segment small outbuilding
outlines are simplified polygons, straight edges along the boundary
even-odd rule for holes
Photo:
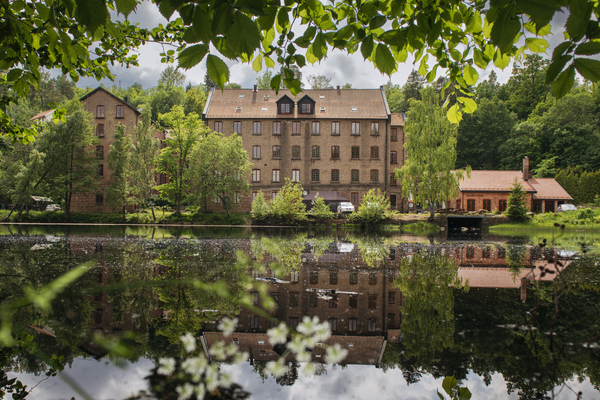
[[[326,204],[329,205],[331,211],[337,212],[337,207],[339,203],[346,202],[350,202],[350,200],[341,195],[337,192],[333,191],[312,191],[307,195],[303,197],[303,202],[306,206],[308,212],[312,207],[312,203],[316,198],[317,196],[323,198]]]

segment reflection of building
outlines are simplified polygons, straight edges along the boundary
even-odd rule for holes
[[[535,212],[555,211],[559,204],[567,203],[573,199],[554,178],[533,178],[529,168],[529,161],[526,156],[523,161],[523,171],[502,171],[472,170],[470,178],[466,177],[459,184],[460,189],[458,198],[449,202],[448,206],[458,209],[463,209],[467,211],[477,211],[481,210],[502,212],[506,210],[508,198],[515,180],[520,183],[527,194],[527,208]]]

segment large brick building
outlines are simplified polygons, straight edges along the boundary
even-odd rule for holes
[[[252,196],[234,196],[235,201],[240,202],[240,211],[250,211],[252,200],[259,191],[263,192],[266,198],[273,198],[284,184],[286,178],[301,182],[305,192],[318,191],[337,191],[356,205],[360,204],[363,195],[371,189],[379,189],[386,192],[393,208],[403,211],[400,187],[392,176],[395,168],[400,168],[404,164],[405,155],[403,150],[404,136],[402,115],[390,112],[383,89],[333,89],[305,90],[294,97],[288,89],[277,92],[259,89],[250,89],[211,90],[202,117],[211,129],[226,135],[237,134],[242,137],[244,147],[252,161],[251,186]]]

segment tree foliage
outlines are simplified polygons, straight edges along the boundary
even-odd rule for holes
[[[512,219],[517,220],[521,220],[525,218],[528,211],[526,206],[527,204],[527,194],[524,190],[520,182],[519,182],[516,177],[511,188],[511,193],[508,198],[506,214]]]
[[[271,212],[273,217],[285,223],[294,223],[298,221],[306,220],[306,207],[303,202],[302,187],[299,182],[293,182],[287,177],[284,186],[279,191],[275,197],[271,202]]]
[[[121,209],[124,216],[129,197],[132,193],[131,179],[132,173],[131,153],[133,146],[133,142],[131,136],[127,134],[125,125],[117,124],[114,141],[110,146],[107,159],[108,165],[108,169],[111,170],[111,179],[110,184],[105,191],[108,204],[114,209]]]
[[[386,219],[386,211],[390,208],[390,204],[384,192],[382,192],[378,189],[371,189],[363,196],[361,204],[356,212],[349,215],[349,220],[353,222],[357,222],[364,226],[374,226],[382,222]]]

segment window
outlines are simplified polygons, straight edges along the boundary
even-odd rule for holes
[[[254,292],[250,295],[252,295],[253,303],[254,306],[258,306],[259,304],[259,294],[258,292]]]
[[[98,105],[97,107],[96,118],[104,118],[105,116],[104,110],[104,106],[102,105]]]
[[[505,259],[506,257],[506,249],[503,247],[499,246],[497,249],[497,257],[500,259]]]
[[[223,133],[223,122],[221,121],[216,121],[214,124],[214,131],[218,133]]]
[[[93,311],[94,324],[102,324],[102,320],[103,310],[101,309],[97,309]]]
[[[312,307],[317,307],[317,295],[315,293],[311,293],[309,296],[309,306]]]
[[[398,140],[397,133],[397,128],[391,128],[391,132],[390,139],[392,141],[396,141]]]
[[[335,169],[334,168],[331,172],[331,181],[334,182],[339,182],[339,170]]]
[[[358,122],[352,122],[351,125],[351,129],[352,135],[360,135],[360,123]]]
[[[259,193],[255,191],[253,192],[252,193],[252,200],[253,202],[256,198],[258,194]]]
[[[356,332],[357,328],[357,319],[355,318],[349,318],[348,321],[348,331],[351,332]]]
[[[337,331],[337,318],[329,318],[328,320],[330,327],[333,332]]]
[[[395,304],[395,292],[388,292],[388,304]]]
[[[353,285],[358,283],[358,273],[356,272],[350,272],[350,284]]]
[[[472,246],[468,246],[466,249],[466,257],[469,258],[474,258],[475,248]]]
[[[507,201],[505,200],[499,200],[498,209],[498,211],[502,212],[506,211],[507,207]]]
[[[292,181],[295,182],[299,182],[300,180],[300,170],[296,169],[292,170]]]
[[[310,284],[318,284],[318,272],[316,271],[311,271],[310,274]]]
[[[311,114],[312,112],[312,104],[308,102],[305,102],[301,104],[300,114]]]
[[[371,159],[378,159],[379,157],[379,147],[377,146],[371,146]]]
[[[292,146],[292,158],[295,159],[299,159],[300,157],[300,146]]]
[[[254,147],[253,145],[253,159],[260,159],[261,157],[261,148],[259,145],[255,145]]]
[[[242,122],[240,121],[234,121],[233,126],[233,131],[234,133],[241,134],[242,132]]]
[[[239,192],[235,192],[233,195],[233,203],[236,204],[241,204],[241,193]]]
[[[213,198],[213,203],[217,204],[221,204],[221,198],[217,195],[215,194]]]
[[[489,199],[483,199],[483,209],[488,210],[486,211],[491,211],[491,200]]]
[[[359,204],[359,193],[357,192],[352,192],[351,195],[351,202],[354,206],[355,205]]]
[[[96,157],[99,159],[104,159],[104,146],[96,146]]]
[[[272,150],[273,152],[272,158],[280,158],[280,146],[279,145],[273,146]]]
[[[368,297],[368,308],[371,309],[376,309],[377,307],[377,295],[375,294],[369,294]]]
[[[378,171],[379,170],[371,170],[370,172],[371,182],[377,182],[379,181],[378,176],[379,178]]]
[[[297,271],[292,271],[290,275],[290,279],[291,283],[298,283],[299,281],[299,272]]]
[[[489,259],[491,255],[491,248],[488,246],[482,249],[482,258],[485,259]]]
[[[340,150],[339,146],[332,146],[331,149],[331,158],[334,159],[339,159],[340,157]]]
[[[390,195],[390,206],[395,208],[397,205],[397,196],[395,195]],[[394,183],[392,184],[395,184],[395,180],[394,178]]]
[[[389,328],[393,328],[394,326],[395,318],[395,314],[388,314],[388,326]]]
[[[329,308],[337,308],[338,304],[338,301],[337,296],[334,295],[329,301]]]
[[[360,158],[360,147],[358,146],[352,146],[351,149],[351,157],[352,159],[356,159]]]
[[[330,284],[335,285],[339,284],[338,283],[338,273],[336,272],[330,272]]]
[[[318,121],[313,121],[312,124],[312,133],[313,135],[317,135],[320,134],[320,122]]]
[[[271,200],[275,200],[275,199],[277,196],[278,192],[276,191],[275,191],[271,193]]]
[[[461,200],[457,200],[456,203],[456,207],[457,209],[461,209]]]
[[[103,195],[101,194],[96,194],[96,206],[103,206]]]
[[[394,173],[391,173],[390,176],[390,185],[395,185],[397,184],[396,177]]]
[[[255,182],[260,182],[261,178],[261,173],[260,169],[253,169],[252,174],[252,181]]]
[[[259,319],[259,317],[255,316],[251,316],[250,319],[250,325],[251,329],[258,329],[259,325],[258,323]]]
[[[290,307],[297,307],[298,305],[298,300],[299,296],[298,292],[290,292]]]
[[[281,133],[281,122],[279,121],[274,121],[273,124],[273,134],[276,135],[280,135]]]
[[[340,135],[340,122],[336,121],[332,122],[331,130],[331,134],[334,135]]]
[[[369,274],[369,284],[372,285],[376,285],[377,283],[377,273],[375,272],[373,272]]]
[[[372,122],[371,125],[371,135],[379,135],[379,123],[377,122]]]
[[[468,199],[467,202],[467,211],[475,211],[475,199]]]
[[[349,308],[357,308],[358,306],[358,296],[356,295],[349,295]]]
[[[391,151],[390,156],[390,163],[393,164],[397,164],[397,152],[395,151]]]
[[[295,135],[300,135],[301,133],[301,122],[297,121],[294,121],[292,124],[292,134]]]
[[[98,167],[97,172],[97,176],[99,177],[103,177],[104,175],[104,171],[103,164],[99,164]]]
[[[375,332],[376,330],[376,318],[369,318],[368,321],[368,331],[371,332]]]
[[[273,169],[272,172],[272,181],[275,182],[280,182],[280,170],[278,169]]]
[[[312,150],[311,155],[312,153],[312,158],[320,158],[320,146],[312,146]]]
[[[102,138],[104,137],[104,124],[97,124],[96,129],[96,136]]]
[[[291,114],[291,104],[287,102],[282,102],[280,105],[280,113],[283,114]]]
[[[311,170],[311,181],[314,182],[319,182],[320,178],[320,173],[319,169],[315,169]]]
[[[123,119],[124,117],[124,106],[122,105],[117,105],[116,108],[116,118],[119,119]]]
[[[296,329],[298,325],[298,318],[296,317],[289,317],[289,327],[292,329]]]
[[[261,122],[259,121],[254,121],[253,124],[253,134],[261,134]]]
[[[359,170],[351,170],[351,182],[359,182]]]

